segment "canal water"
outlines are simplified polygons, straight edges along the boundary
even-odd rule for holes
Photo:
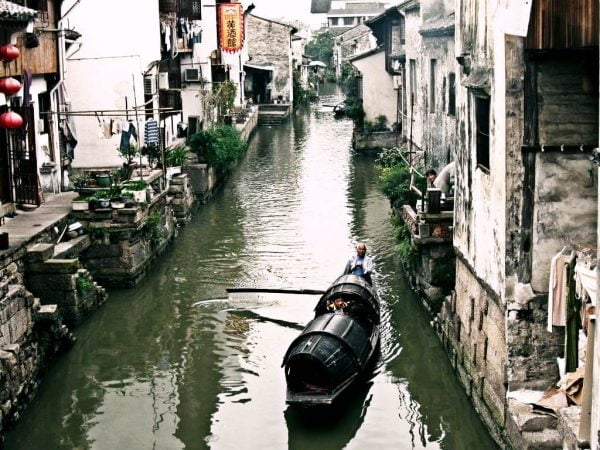
[[[135,289],[110,292],[109,302],[76,331],[77,343],[47,372],[37,398],[5,440],[6,449],[320,449],[492,449],[496,448],[462,391],[427,318],[398,269],[388,203],[376,188],[377,173],[372,158],[355,155],[351,149],[352,122],[334,119],[330,106],[341,99],[336,87],[326,86],[319,105],[296,115],[285,125],[258,129],[243,160],[212,200],[199,208],[192,222],[182,229],[172,248],[157,262],[143,282]],[[225,300],[227,287],[240,286],[306,288],[324,289],[340,274],[357,241],[365,241],[376,264],[375,282],[382,300],[382,347],[380,360],[369,382],[355,388],[352,396],[335,409],[307,412],[286,407],[284,373],[280,366],[287,346],[311,317],[316,298],[284,295]]]

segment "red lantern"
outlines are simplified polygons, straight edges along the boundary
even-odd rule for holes
[[[21,88],[21,83],[17,80],[11,77],[0,78],[0,92],[8,95],[12,95],[17,93]]]
[[[19,49],[15,46],[11,44],[6,44],[0,47],[0,60],[1,60],[5,62],[10,62],[19,57],[20,53]]]
[[[0,115],[0,127],[5,128],[11,129],[20,128],[23,124],[23,118],[18,114],[12,111],[8,111]]]

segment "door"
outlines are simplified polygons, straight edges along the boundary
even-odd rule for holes
[[[8,132],[9,138],[10,160],[11,158],[13,173],[14,199],[16,203],[23,204],[27,204],[39,206],[41,202],[40,189],[37,170],[37,166],[34,123],[34,114],[33,105],[25,108],[15,108],[15,111],[22,115],[24,122],[23,128]]]

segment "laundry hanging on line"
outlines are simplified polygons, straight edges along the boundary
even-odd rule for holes
[[[149,118],[145,123],[144,132],[144,145],[158,145],[159,141],[159,130],[157,121],[153,118]]]

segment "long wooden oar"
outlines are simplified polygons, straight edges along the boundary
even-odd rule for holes
[[[241,287],[239,288],[228,288],[225,290],[229,293],[273,293],[296,294],[317,295],[321,295],[327,292],[322,290],[306,289],[296,289],[274,288],[250,288]]]

